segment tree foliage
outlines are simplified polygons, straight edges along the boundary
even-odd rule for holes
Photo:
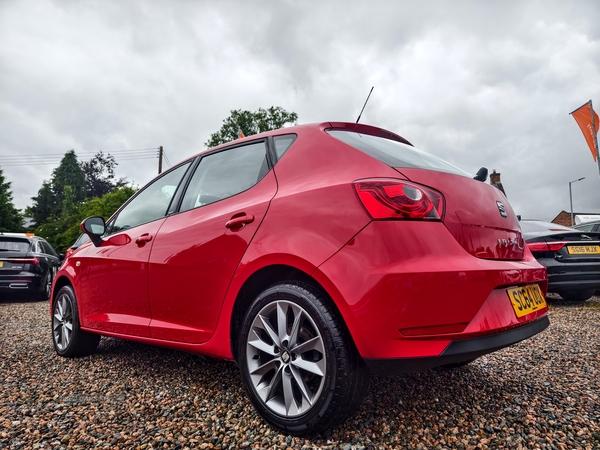
[[[80,165],[85,177],[85,188],[86,198],[100,197],[119,188],[123,187],[127,184],[124,178],[115,181],[115,168],[117,164],[114,157],[110,154],[104,155],[103,151],[99,151],[93,158],[88,161],[81,162]]]
[[[54,168],[50,181],[44,181],[37,195],[32,198],[33,204],[26,209],[26,214],[32,217],[37,226],[41,225],[48,221],[54,221],[59,218],[71,216],[73,212],[85,199],[101,197],[126,185],[125,179],[115,180],[114,170],[117,164],[113,156],[100,151],[93,158],[88,161],[79,162],[74,150],[69,150],[64,156],[58,167]]]
[[[267,109],[260,108],[254,112],[246,110],[232,110],[230,116],[224,119],[223,124],[219,130],[211,135],[205,145],[210,148],[239,138],[239,131],[242,131],[245,136],[250,136],[256,134],[281,128],[288,123],[296,125],[298,117],[295,112],[288,112],[281,107],[271,107]]]
[[[14,206],[11,188],[11,183],[6,181],[2,170],[0,167],[0,231],[11,232],[18,232],[22,230],[22,218],[19,212]]]
[[[97,197],[89,199],[78,205],[75,205],[68,215],[62,215],[57,217],[53,216],[35,229],[35,234],[44,237],[58,251],[64,253],[75,241],[81,232],[78,225],[87,217],[92,216],[100,216],[107,219],[128,199],[136,192],[132,187],[123,187],[101,197]]]
[[[86,183],[84,172],[81,168],[74,150],[69,150],[62,159],[58,167],[53,170],[51,181],[52,190],[56,200],[56,212],[59,213],[66,194],[65,187],[70,185],[72,198],[74,203],[81,203],[86,197],[85,187]]]

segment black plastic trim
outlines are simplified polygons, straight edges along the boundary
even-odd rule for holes
[[[505,332],[476,338],[457,340],[451,342],[441,355],[436,357],[408,358],[373,359],[368,358],[364,360],[367,366],[373,374],[381,376],[389,376],[421,371],[449,364],[458,363],[471,360],[511,345],[531,337],[547,328],[550,323],[548,317],[544,317],[533,322]]]

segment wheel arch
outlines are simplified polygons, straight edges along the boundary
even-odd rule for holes
[[[73,289],[73,285],[71,281],[67,276],[63,275],[60,275],[55,281],[52,292],[51,297],[51,307],[54,300],[55,298],[57,293],[59,292],[62,287],[67,286],[67,285],[72,287]]]
[[[238,333],[241,328],[245,316],[252,303],[257,296],[271,285],[284,281],[299,281],[309,284],[320,292],[332,308],[332,311],[336,314],[343,325],[349,340],[356,347],[352,333],[350,333],[346,320],[340,309],[332,297],[327,291],[314,277],[295,267],[282,264],[276,264],[263,267],[251,275],[244,283],[237,294],[230,320],[230,344],[233,357],[237,362],[238,352]]]

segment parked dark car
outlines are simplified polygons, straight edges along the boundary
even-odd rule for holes
[[[26,293],[40,299],[49,299],[53,280],[61,262],[61,257],[45,239],[28,234],[22,233],[0,233],[0,293]]]
[[[51,302],[53,347],[60,356],[73,357],[94,353],[102,334],[237,361],[250,401],[269,423],[288,434],[314,433],[333,427],[357,408],[368,390],[369,373],[389,375],[462,364],[535,335],[547,327],[546,271],[523,245],[519,221],[500,190],[417,148],[395,133],[361,124],[328,122],[270,131],[209,149],[174,166],[141,189],[106,222],[102,217],[88,217],[81,225],[92,241],[83,245],[69,257],[57,275]]]
[[[594,231],[583,231],[547,222],[526,220],[521,222],[524,238],[529,248],[538,261],[548,269],[548,291],[557,293],[566,300],[577,302],[586,301],[594,295],[595,290],[600,289],[600,232]]]

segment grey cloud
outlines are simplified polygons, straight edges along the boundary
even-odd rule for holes
[[[216,131],[231,109],[253,109],[277,105],[298,113],[301,123],[329,120],[355,120],[371,85],[376,88],[361,121],[395,131],[421,147],[474,174],[481,165],[499,171],[514,209],[525,216],[550,219],[568,206],[568,181],[585,175],[586,179],[574,186],[575,209],[600,212],[600,177],[579,130],[568,113],[592,97],[600,111],[600,9],[594,0],[573,2],[551,1],[481,1],[438,2],[354,1],[298,2],[273,0],[261,2],[230,1],[32,2],[3,2],[0,11],[0,157],[15,154],[61,153],[71,148],[81,152],[156,147],[163,144],[172,164],[202,149],[210,133]],[[51,173],[52,166],[7,166],[4,170],[16,193],[35,193]],[[117,173],[143,184],[156,174],[156,159],[120,163]],[[18,208],[29,204],[29,195],[15,194]]]

